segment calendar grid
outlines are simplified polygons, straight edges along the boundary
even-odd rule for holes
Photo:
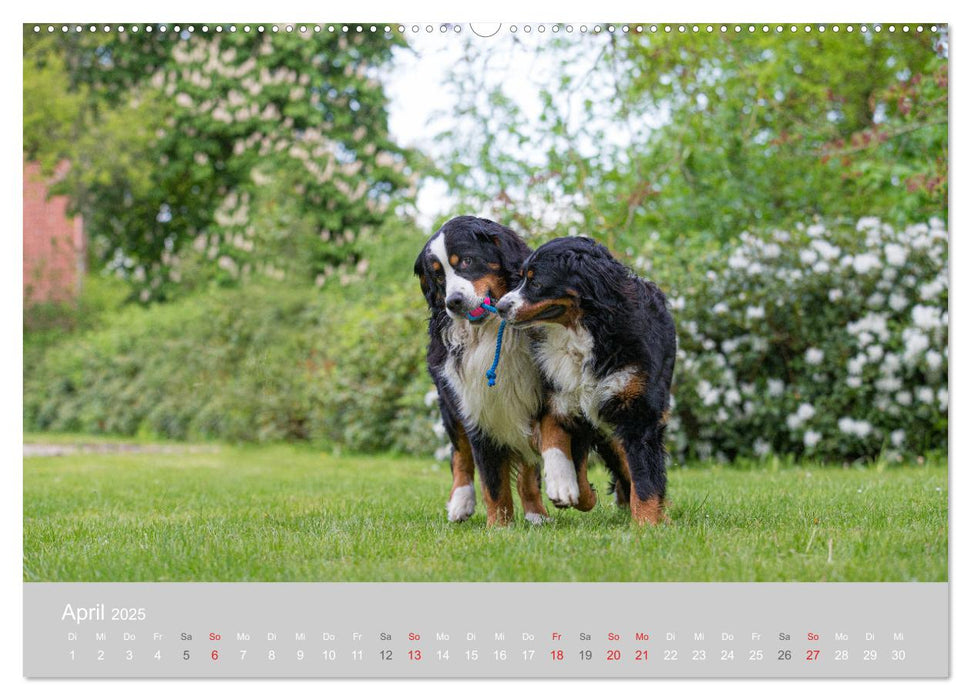
[[[944,677],[948,675],[948,583],[863,583],[841,584],[763,583],[389,583],[131,583],[125,584],[25,583],[25,675],[31,677],[524,677]]]

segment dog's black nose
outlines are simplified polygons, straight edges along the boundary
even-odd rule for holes
[[[461,313],[463,310],[465,305],[463,296],[459,293],[455,293],[447,297],[446,302],[446,307],[451,311],[455,313]]]

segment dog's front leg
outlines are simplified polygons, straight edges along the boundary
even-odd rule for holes
[[[544,466],[543,471],[547,495],[557,508],[564,508],[578,505],[580,501],[580,488],[572,456],[572,449],[570,435],[551,414],[547,414],[540,420],[540,432],[541,450]]]
[[[459,426],[454,439],[451,466],[453,484],[446,507],[449,522],[462,522],[472,516],[475,510],[476,502],[474,481],[475,469],[474,461],[470,444],[464,430]]]

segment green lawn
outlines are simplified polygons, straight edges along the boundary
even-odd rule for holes
[[[520,519],[508,529],[486,529],[482,501],[474,518],[458,525],[446,522],[444,504],[450,483],[447,467],[436,467],[431,460],[382,457],[334,457],[301,447],[225,447],[182,453],[90,454],[24,458],[24,581],[663,581],[942,581],[947,579],[947,474],[945,462],[890,468],[694,466],[670,471],[671,524],[641,530],[609,502],[603,469],[591,472],[602,501],[592,512],[554,511],[554,522],[536,528]]]

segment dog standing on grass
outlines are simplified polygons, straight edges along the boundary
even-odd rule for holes
[[[442,419],[452,445],[451,465],[453,484],[447,507],[449,521],[469,519],[475,508],[474,472],[477,467],[481,475],[489,525],[508,525],[513,515],[511,480],[514,473],[526,520],[537,525],[548,519],[541,495],[534,433],[543,405],[541,377],[530,352],[530,335],[510,328],[504,334],[496,384],[490,387],[485,376],[496,356],[500,319],[481,305],[495,305],[518,281],[518,273],[531,250],[513,230],[491,221],[464,215],[447,222],[428,240],[413,267],[430,310],[427,365],[438,391]],[[553,482],[576,486],[573,464],[561,466]]]
[[[606,248],[587,237],[558,238],[540,247],[524,261],[519,286],[503,296],[495,308],[513,329],[538,331],[531,351],[547,385],[545,413],[571,438],[560,443],[564,457],[575,462],[580,493],[590,493],[585,471],[589,446],[607,443],[615,449],[598,449],[612,474],[614,491],[619,505],[629,504],[634,522],[656,524],[665,520],[666,473],[664,439],[677,346],[675,326],[662,291],[653,283],[642,280],[614,258]]]

